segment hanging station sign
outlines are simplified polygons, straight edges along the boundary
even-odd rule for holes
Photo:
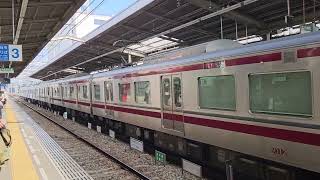
[[[14,69],[12,68],[0,68],[0,74],[14,73]]]
[[[0,44],[0,61],[22,61],[22,45],[18,45],[4,44]]]

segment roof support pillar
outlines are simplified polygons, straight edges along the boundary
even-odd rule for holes
[[[130,54],[128,54],[128,63],[131,64],[132,62],[132,55]]]
[[[267,41],[271,40],[271,33],[270,32],[266,34],[266,37]]]
[[[22,3],[20,13],[17,27],[15,37],[13,43],[13,44],[17,44],[19,39],[20,34],[22,27],[26,11],[28,4],[28,0],[23,0]]]

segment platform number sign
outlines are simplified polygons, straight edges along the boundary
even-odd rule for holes
[[[22,61],[22,45],[14,45],[4,44],[0,44],[0,61]]]
[[[166,154],[159,151],[155,150],[155,161],[158,162],[165,164],[166,162]]]

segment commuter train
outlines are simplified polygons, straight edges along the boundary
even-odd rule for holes
[[[157,56],[158,60],[152,60],[142,65],[117,69],[95,74],[46,82],[20,89],[19,95],[33,102],[61,112],[67,111],[69,117],[94,129],[108,133],[109,129],[115,130],[116,134],[129,136],[142,140],[146,146],[152,147],[188,160],[201,166],[203,174],[211,174],[217,172],[225,173],[226,162],[232,162],[235,179],[267,179],[271,180],[286,179],[319,179],[320,169],[320,60],[320,31],[240,46],[227,45],[226,41],[220,40],[222,48],[192,55],[192,48],[185,50],[190,55],[185,56],[176,49],[173,59],[166,52]]]

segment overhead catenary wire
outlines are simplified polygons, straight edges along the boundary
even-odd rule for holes
[[[91,2],[82,12],[78,14],[78,16],[73,19],[69,25],[64,27],[64,28],[59,35],[63,35],[62,34],[68,27],[72,25],[73,27],[67,31],[65,35],[69,35],[72,30],[73,30],[77,27],[86,19],[99,7],[100,7],[105,0],[103,0],[96,6],[87,14],[83,17],[80,21],[73,25],[72,23],[76,21],[80,16],[80,15],[84,14],[84,12],[88,9],[91,4],[97,0],[95,0]],[[47,48],[50,49],[47,53],[51,52],[55,47],[57,47],[60,42],[64,40],[62,38],[59,43],[58,41],[55,45],[53,45],[54,43],[49,47]]]
[[[102,5],[105,0],[100,1],[98,4],[93,7],[92,7],[94,4],[97,0],[92,0],[94,1],[88,1],[90,2],[84,9],[80,11],[77,16],[73,17],[69,23],[63,27],[56,36],[62,35],[63,34],[67,35],[71,33],[70,32],[77,27],[86,19],[98,8]],[[48,54],[52,52],[63,40],[64,39],[60,39],[55,43],[53,42],[48,44],[45,51],[38,55],[40,55],[44,53]],[[83,17],[79,22],[75,23],[74,22],[78,20],[81,15],[85,14],[90,7],[90,9],[92,8],[92,10]],[[65,31],[69,28],[69,29],[67,32]],[[73,26],[74,27],[70,28],[69,27]],[[28,66],[30,66],[31,68],[30,63]]]
[[[76,16],[71,19],[73,20],[69,22],[69,24],[64,26],[63,29],[60,30],[56,36],[62,36],[65,30],[71,26],[73,26],[73,28],[69,29],[64,35],[69,35],[69,34],[73,29],[79,25],[86,19],[100,6],[101,6],[102,2],[106,0],[103,0],[95,7],[85,16],[77,23],[75,24],[72,23],[74,22],[83,14],[89,9],[89,7],[97,0],[92,0],[94,1],[90,1],[90,2],[87,7],[86,7]],[[51,44],[47,46],[49,47],[46,47],[47,51],[46,53],[48,54],[58,46],[64,39],[60,39],[55,43],[49,43]]]

